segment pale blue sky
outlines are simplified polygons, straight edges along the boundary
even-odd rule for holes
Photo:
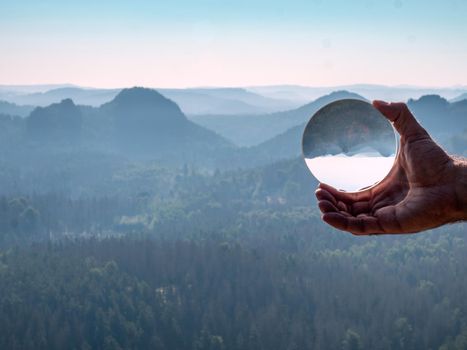
[[[416,0],[347,0],[296,0],[176,1],[135,0],[131,1],[44,1],[0,0],[0,84],[70,83],[99,87],[118,87],[136,85],[162,87],[267,85],[271,84],[334,85],[358,83],[405,84],[428,86],[467,85],[467,0],[426,1]]]

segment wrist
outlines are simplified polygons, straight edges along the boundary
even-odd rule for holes
[[[463,220],[467,220],[467,159],[455,158],[454,161],[454,170],[455,174],[454,179],[454,183],[456,199],[457,206],[456,210],[455,221]]]

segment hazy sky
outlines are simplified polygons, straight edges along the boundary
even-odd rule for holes
[[[263,0],[164,0],[93,1],[35,0],[0,0],[0,84],[70,83],[99,87],[117,87],[139,85],[158,87],[266,85],[273,84],[332,85],[357,83],[410,84],[429,86],[467,85],[467,0]]]

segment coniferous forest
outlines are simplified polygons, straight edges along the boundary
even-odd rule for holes
[[[174,102],[150,89],[127,89],[102,107],[77,106],[71,100],[27,111],[27,116],[3,115],[0,122],[0,349],[212,349],[265,350],[342,349],[467,349],[467,227],[461,222],[416,235],[356,237],[333,229],[323,223],[313,195],[317,183],[308,172],[293,139],[286,140],[309,117],[310,109],[293,111],[296,123],[265,143],[243,148],[188,119]],[[433,130],[432,104],[441,103],[448,126],[466,124],[465,102],[452,104],[430,97],[411,102],[420,119],[427,121],[429,131]],[[437,129],[435,135],[447,150],[465,156],[464,133]],[[280,117],[271,114],[271,124]]]

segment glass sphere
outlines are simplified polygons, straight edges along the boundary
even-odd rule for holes
[[[365,101],[353,99],[345,99],[333,102],[323,107],[314,114],[306,125],[302,139],[302,149],[305,162],[312,174],[321,182],[347,192],[356,192],[371,187],[385,178],[390,171],[394,163],[398,149],[398,138],[390,122],[374,107]]]

